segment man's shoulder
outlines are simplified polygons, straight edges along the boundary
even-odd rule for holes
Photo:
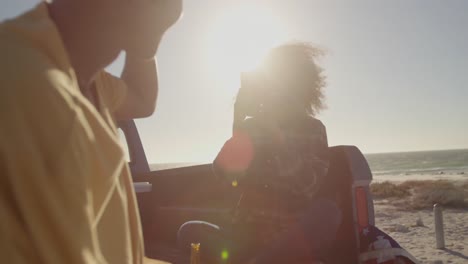
[[[0,105],[2,110],[0,114],[2,121],[8,122],[13,125],[18,122],[28,122],[28,124],[35,124],[34,120],[54,121],[63,123],[68,123],[74,113],[75,97],[71,91],[74,82],[69,73],[65,72],[57,67],[41,49],[41,47],[28,42],[28,39],[21,36],[21,32],[12,31],[4,24],[0,24],[0,73]],[[21,116],[24,120],[15,120],[15,117]]]
[[[53,65],[40,52],[29,47],[25,44],[18,42],[20,44],[7,52],[1,49],[7,44],[0,44],[0,57],[8,59],[0,61],[0,116],[0,120],[5,126],[1,128],[0,134],[9,137],[10,144],[15,144],[19,148],[24,145],[21,141],[30,140],[31,148],[36,147],[47,152],[50,157],[56,157],[67,144],[71,132],[76,123],[78,111],[76,97],[70,93],[72,82],[68,75]]]
[[[16,32],[11,30],[4,24],[0,24],[0,63],[0,84],[2,88],[1,92],[3,100],[20,100],[26,97],[37,96],[38,102],[49,95],[55,94],[63,88],[68,88],[74,85],[74,81],[70,72],[66,72],[59,68],[44,51],[41,46],[31,42],[28,38],[21,36],[21,32]]]
[[[20,31],[12,30],[11,25],[14,21],[8,21],[0,24],[0,57],[1,55],[0,66],[1,72],[3,77],[14,77],[22,74],[20,73],[30,72],[34,73],[50,66],[50,61],[38,45],[28,38],[22,35]]]
[[[33,49],[19,45],[6,51],[3,49],[5,44],[0,45],[0,57],[3,57],[0,61],[0,85],[2,88],[1,92],[3,100],[8,100],[21,101],[30,98],[34,98],[38,104],[45,99],[64,99],[72,94],[66,91],[75,84],[69,75],[53,65],[43,54]]]
[[[0,23],[0,82],[2,89],[2,93],[21,94],[25,92],[34,93],[42,86],[69,86],[73,83],[74,76],[65,54],[63,45],[61,42],[59,34],[53,23],[48,16],[47,9],[45,4],[39,4],[38,6],[16,17]],[[43,88],[41,92],[48,92]]]

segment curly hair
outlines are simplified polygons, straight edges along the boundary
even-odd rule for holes
[[[325,101],[324,87],[326,86],[325,76],[321,67],[316,64],[316,60],[325,53],[322,49],[315,47],[308,43],[298,42],[282,44],[274,48],[270,51],[262,62],[261,66],[271,82],[276,83],[278,87],[281,91],[279,91],[284,98],[292,98],[297,102],[302,103],[308,114],[314,115],[326,108]]]

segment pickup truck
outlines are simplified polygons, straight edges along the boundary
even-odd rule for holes
[[[185,222],[191,220],[204,220],[222,226],[228,223],[232,212],[241,194],[238,188],[230,188],[219,183],[213,174],[211,164],[192,166],[170,169],[151,171],[134,120],[119,124],[127,143],[129,158],[129,166],[131,170],[138,201],[145,243],[145,252],[148,257],[168,261],[172,263],[187,263],[188,256],[184,256],[177,251],[176,236],[178,228]],[[359,259],[359,232],[370,225],[374,225],[374,209],[369,187],[372,180],[372,174],[365,158],[358,148],[354,146],[334,146],[329,148],[331,156],[329,173],[322,191],[336,197],[336,201],[343,213],[343,220],[333,247],[336,253],[329,259],[323,261],[326,263],[340,263],[356,264],[361,263]],[[312,263],[305,259],[302,263]]]

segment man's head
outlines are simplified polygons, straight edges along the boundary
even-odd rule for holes
[[[153,56],[161,39],[164,34],[180,17],[182,13],[182,0],[93,0],[93,2],[100,2],[99,7],[101,11],[106,17],[106,25],[115,35],[114,41],[118,41],[119,45],[122,45],[122,49],[132,52],[138,52],[143,56]]]
[[[178,21],[182,14],[182,0],[135,0],[131,1],[125,0],[119,0],[118,2],[124,2],[122,5],[125,18],[119,22],[122,30],[120,33],[122,38],[123,48],[128,52],[139,52],[141,56],[153,56],[162,37],[167,30]],[[116,2],[111,0],[106,1]]]
[[[82,27],[86,28],[90,36],[95,35],[100,35],[99,45],[107,46],[111,49],[130,50],[137,50],[143,53],[145,52],[150,53],[154,51],[163,35],[180,17],[182,13],[182,0],[53,0],[52,5],[60,8],[55,8],[58,13],[70,10],[67,14],[73,13],[74,19],[69,23],[80,23]]]
[[[260,70],[268,81],[272,85],[266,89],[265,93],[271,93],[272,100],[276,103],[281,104],[281,101],[286,104],[289,108],[294,105],[304,109],[313,115],[317,113],[325,107],[324,98],[325,77],[323,74],[323,69],[317,65],[315,60],[320,56],[323,55],[323,51],[305,43],[292,43],[282,45],[275,48],[270,51],[260,66]]]

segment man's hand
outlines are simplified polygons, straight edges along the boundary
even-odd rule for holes
[[[182,11],[182,0],[134,0],[129,3],[134,15],[130,16],[136,21],[128,21],[131,25],[131,36],[125,36],[128,41],[125,49],[127,53],[131,53],[132,55],[141,59],[154,57],[158,48],[160,42],[165,32],[181,17]]]

